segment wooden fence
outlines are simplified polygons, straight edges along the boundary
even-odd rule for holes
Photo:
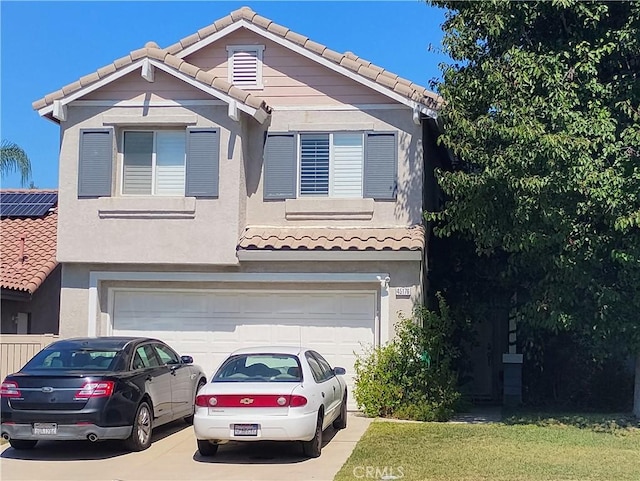
[[[59,336],[52,334],[45,334],[39,335],[35,334],[27,335],[1,334],[0,337],[0,379],[4,380],[7,375],[17,371],[39,351],[59,338]]]

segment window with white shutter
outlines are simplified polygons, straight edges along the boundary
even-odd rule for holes
[[[122,194],[129,195],[185,196],[185,131],[124,131],[123,175]]]
[[[228,81],[239,88],[248,89],[263,89],[262,70],[262,61],[264,46],[260,45],[236,45],[227,47],[228,55]]]
[[[300,196],[326,196],[339,198],[362,197],[364,148],[363,150],[363,133],[301,133],[300,137],[300,164]]]
[[[362,133],[341,133],[332,135],[332,154],[331,196],[340,198],[355,197],[362,198],[363,192],[362,188],[363,182],[363,164],[364,154]]]

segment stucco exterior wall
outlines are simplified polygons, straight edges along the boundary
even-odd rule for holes
[[[244,197],[242,142],[242,124],[228,118],[226,107],[213,106],[191,107],[124,107],[112,108],[80,106],[68,108],[68,121],[62,123],[62,141],[60,159],[58,258],[59,262],[173,263],[236,264],[235,249],[239,232],[244,226],[240,225],[241,214],[240,197]],[[125,129],[183,128],[194,127],[218,127],[220,131],[220,191],[218,199],[199,199],[184,197],[121,196],[122,148],[122,134]],[[81,129],[100,128],[113,125],[116,142],[112,180],[112,197],[77,199],[79,137]],[[177,213],[183,218],[175,218]]]
[[[398,132],[398,188],[396,201],[374,201],[370,199],[355,199],[301,198],[282,201],[263,201],[263,142],[252,142],[247,160],[247,187],[249,198],[248,202],[247,223],[251,225],[297,226],[302,225],[359,226],[402,226],[422,223],[423,154],[421,126],[413,123],[411,111],[405,107],[389,110],[347,111],[273,111],[269,131],[309,131],[318,132],[369,131]],[[294,214],[301,209],[305,209],[310,202],[318,212],[333,212],[324,218],[304,220]],[[265,135],[259,131],[267,127],[255,125],[249,132],[251,139],[262,139]],[[364,214],[373,211],[372,215]],[[352,214],[346,217],[345,212]]]
[[[88,301],[89,271],[86,266],[75,264],[63,264],[61,286],[60,301],[60,338],[66,338],[80,336],[86,336],[88,331],[87,319],[88,307]]]
[[[202,266],[192,269],[183,265],[181,269],[169,271],[166,266],[150,266],[144,271],[157,273],[178,272],[223,273],[373,273],[389,275],[389,301],[388,314],[390,319],[388,337],[394,336],[394,325],[401,313],[406,316],[410,316],[414,305],[422,302],[421,271],[420,263],[415,261],[379,262],[338,262],[328,261],[323,263],[313,262],[247,262],[235,268],[206,268]],[[378,281],[363,283],[347,283],[307,282],[303,283],[283,282],[271,282],[201,281],[195,282],[141,281],[129,281],[123,280],[102,281],[98,287],[97,335],[105,335],[108,331],[110,305],[109,288],[177,289],[184,290],[212,289],[285,290],[307,289],[320,290],[370,290],[380,292],[380,285]],[[61,337],[87,336],[89,304],[89,280],[91,271],[138,272],[140,268],[134,265],[77,265],[65,265],[63,279],[61,316],[64,320],[61,326]],[[411,295],[406,297],[396,295],[396,287],[411,287]]]

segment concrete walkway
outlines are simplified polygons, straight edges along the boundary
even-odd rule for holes
[[[278,443],[270,442],[248,443],[231,443],[220,447],[216,456],[205,459],[198,454],[192,428],[186,426],[180,421],[158,429],[154,434],[154,442],[148,450],[136,453],[124,452],[118,443],[108,442],[92,444],[88,442],[40,442],[36,448],[30,451],[17,451],[4,444],[0,453],[0,473],[3,481],[15,480],[28,481],[83,480],[128,481],[151,480],[191,481],[197,480],[236,481],[279,481],[283,479],[331,481],[349,457],[355,446],[372,420],[350,413],[347,429],[335,432],[331,427],[325,431],[325,441],[321,457],[316,459],[303,458],[299,443]]]
[[[502,418],[502,408],[499,406],[474,406],[469,412],[461,413],[456,413],[449,422],[456,423],[469,423],[473,424],[490,423],[501,422]]]

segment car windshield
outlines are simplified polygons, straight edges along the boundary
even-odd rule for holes
[[[302,379],[302,375],[299,361],[297,356],[282,354],[243,354],[232,356],[223,363],[214,376],[211,382],[300,382]]]
[[[89,348],[53,348],[44,350],[39,353],[24,366],[23,371],[32,370],[50,369],[63,370],[76,370],[80,369],[101,370],[107,371],[111,369],[118,350],[93,349]]]

